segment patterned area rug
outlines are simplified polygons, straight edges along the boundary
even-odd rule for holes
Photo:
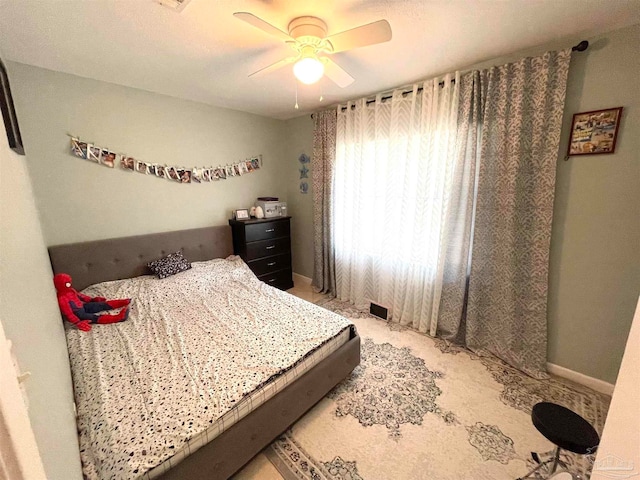
[[[458,480],[463,479],[513,479],[525,474],[534,465],[529,452],[548,452],[554,447],[532,425],[530,415],[532,406],[539,401],[549,401],[566,406],[584,417],[601,433],[611,398],[556,377],[549,380],[535,380],[492,357],[480,357],[469,351],[393,323],[388,323],[337,300],[330,300],[320,305],[351,319],[356,325],[362,339],[361,364],[352,374],[264,452],[285,479],[341,480],[412,479]],[[563,458],[572,471],[588,479],[591,465],[589,458],[570,454]]]

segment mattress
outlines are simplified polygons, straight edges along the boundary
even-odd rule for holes
[[[348,340],[351,323],[343,317],[261,283],[238,256],[229,259],[195,263],[192,269],[162,280],[147,276],[99,284],[83,291],[88,295],[133,299],[130,317],[126,322],[108,325],[94,325],[91,332],[82,332],[70,326],[66,329],[77,406],[80,447],[84,476],[89,479],[124,479],[153,478],[221,433]]]
[[[350,328],[345,330],[324,344],[287,371],[279,375],[241,400],[239,404],[225,414],[210,427],[187,442],[185,446],[173,456],[144,475],[143,479],[152,479],[157,477],[168,470],[222,433],[271,398],[343,345],[347,343],[350,337]]]

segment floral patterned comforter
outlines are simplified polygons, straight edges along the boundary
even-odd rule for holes
[[[194,263],[192,269],[162,280],[149,276],[103,283],[87,288],[84,293],[111,298],[133,298],[129,320],[118,324],[94,325],[91,332],[83,332],[68,326],[66,333],[70,356],[78,415],[79,440],[84,473],[88,479],[135,479],[170,457],[195,435],[204,430],[245,396],[294,364],[352,324],[347,319],[260,282],[239,257]]]

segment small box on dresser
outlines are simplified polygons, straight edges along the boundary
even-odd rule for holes
[[[239,255],[247,264],[260,280],[282,290],[293,288],[291,256],[290,225],[291,216],[265,219],[255,219],[243,221],[228,220],[232,229],[234,254]]]

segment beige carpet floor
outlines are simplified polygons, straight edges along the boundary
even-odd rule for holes
[[[583,416],[601,433],[611,398],[556,377],[546,380],[534,380],[493,357],[480,357],[467,350],[392,323],[388,323],[334,299],[320,304],[353,320],[362,338],[362,363],[352,374],[266,450],[265,454],[285,479],[341,480],[410,479],[460,480],[465,479],[515,479],[531,468],[530,451],[550,451],[553,445],[537,432],[530,419],[531,406],[543,400],[562,404]],[[568,455],[564,457],[572,471],[588,479],[590,468],[589,458]],[[262,470],[275,477],[272,469]]]

